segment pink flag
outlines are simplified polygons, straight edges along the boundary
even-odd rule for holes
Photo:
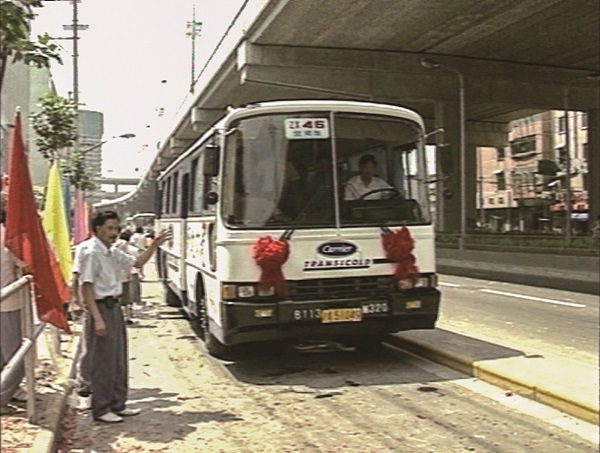
[[[77,189],[75,194],[74,207],[74,220],[73,241],[73,245],[76,245],[89,238],[90,234],[89,227],[89,207],[85,201],[83,192],[79,189]]]

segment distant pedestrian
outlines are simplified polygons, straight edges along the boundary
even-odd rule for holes
[[[128,387],[127,336],[121,306],[122,285],[121,280],[122,272],[131,270],[132,266],[139,267],[146,263],[158,247],[170,238],[170,234],[166,232],[158,235],[153,243],[136,258],[113,247],[119,233],[119,215],[112,211],[96,212],[92,219],[93,240],[81,249],[78,267],[81,292],[85,304],[90,313],[94,332],[91,349],[92,355],[92,416],[96,420],[108,423],[122,422],[124,416],[131,416],[139,414],[139,410],[126,407]]]
[[[137,227],[135,231],[131,237],[130,242],[138,249],[139,253],[143,252],[147,247],[147,240],[146,236],[144,232],[144,228],[140,226],[141,227]],[[142,281],[145,278],[143,268],[139,268],[139,277]]]
[[[139,287],[140,285],[138,272],[140,271],[134,267],[129,271],[123,271],[121,278],[123,288],[122,289],[122,303],[126,324],[133,324],[136,322],[133,318],[133,308],[134,304],[139,303],[140,293]],[[132,234],[129,230],[124,230],[120,235],[118,240],[115,245],[116,248],[131,256],[137,257],[139,254],[138,249],[131,244],[130,241]]]

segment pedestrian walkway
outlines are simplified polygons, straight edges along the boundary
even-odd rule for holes
[[[36,399],[35,405],[38,418],[37,425],[30,424],[27,419],[26,403],[14,403],[15,413],[1,416],[2,432],[2,452],[22,452],[29,451],[37,453],[51,452],[57,434],[60,430],[60,423],[65,406],[66,399],[71,390],[72,382],[70,378],[79,343],[80,326],[75,323],[72,327],[73,335],[59,334],[55,328],[48,325],[37,340],[37,364],[35,372],[36,381],[35,385]]]
[[[543,254],[532,254],[467,250],[459,250],[436,248],[436,256],[438,273],[485,279],[495,280],[593,294],[600,294],[600,279],[599,258],[590,256],[567,256]]]

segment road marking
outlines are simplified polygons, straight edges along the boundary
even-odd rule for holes
[[[584,308],[587,306],[581,304],[565,302],[551,299],[541,298],[532,296],[528,296],[512,293],[506,292],[487,289],[481,289],[480,291],[493,294],[519,298],[547,303],[566,306],[577,308]]]
[[[439,282],[440,287],[441,286],[456,287],[460,287],[460,285],[459,284],[455,284],[446,282]]]

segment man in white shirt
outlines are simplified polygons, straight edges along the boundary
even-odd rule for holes
[[[345,200],[355,200],[359,199],[364,195],[375,190],[386,189],[394,189],[387,182],[380,178],[374,176],[377,166],[376,158],[371,154],[362,155],[359,161],[359,174],[352,178],[350,178],[346,184],[345,195]],[[389,191],[383,191],[371,194],[363,198],[367,200],[376,200],[388,198],[391,192]]]
[[[161,244],[170,239],[170,234],[166,232],[158,234],[154,242],[144,251],[136,257],[127,254],[113,247],[119,233],[119,215],[112,211],[96,212],[91,220],[94,237],[81,248],[78,263],[79,280],[81,289],[81,295],[91,317],[91,326],[94,334],[91,347],[92,371],[92,415],[95,420],[110,423],[123,422],[123,416],[139,415],[140,410],[126,408],[126,403],[128,390],[127,341],[125,324],[120,306],[120,298],[122,291],[121,273],[131,271],[132,266],[141,267]]]

